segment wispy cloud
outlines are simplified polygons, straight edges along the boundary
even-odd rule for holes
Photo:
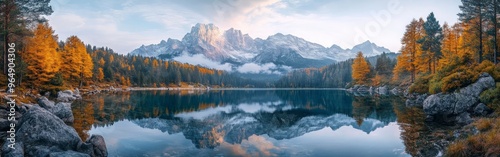
[[[54,14],[48,17],[52,25],[61,38],[65,38],[71,35],[77,35],[87,43],[102,46],[108,46],[123,54],[127,53],[143,44],[147,45],[168,38],[181,39],[195,23],[213,23],[224,30],[233,27],[249,34],[253,37],[265,38],[270,35],[277,33],[292,34],[328,47],[334,44],[344,47],[350,47],[360,43],[355,43],[356,29],[364,30],[375,19],[376,13],[387,9],[392,2],[397,2],[405,11],[392,15],[389,24],[382,26],[378,32],[368,36],[369,40],[395,51],[400,48],[400,39],[404,32],[405,25],[409,23],[412,18],[426,17],[432,10],[441,22],[453,23],[457,21],[456,15],[459,11],[460,0],[441,1],[425,0],[419,1],[385,0],[378,1],[366,0],[355,1],[345,0],[255,0],[251,1],[241,0],[191,0],[173,1],[153,0],[143,1],[137,0],[117,1],[104,1],[92,0],[84,1],[54,0],[50,2],[55,10]]]

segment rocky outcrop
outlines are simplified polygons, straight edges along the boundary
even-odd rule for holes
[[[67,124],[72,124],[74,120],[74,117],[71,108],[71,103],[67,103],[59,102],[61,103],[57,103],[53,108],[52,107],[49,111],[62,120]]]
[[[41,96],[43,97],[39,97],[37,100],[37,101],[39,105],[40,106],[46,109],[50,109],[53,108],[55,103],[52,101],[50,101],[47,97]]]
[[[32,107],[23,115],[18,124],[18,128],[16,134],[16,149],[12,149],[8,147],[7,143],[4,144],[2,148],[2,156],[10,157],[11,156],[98,156],[107,156],[107,151],[102,137],[97,139],[98,142],[92,141],[83,142],[78,135],[75,129],[65,124],[63,120],[51,112],[57,113],[61,115],[68,116],[68,111],[71,112],[69,103],[58,103],[50,111],[41,107],[35,106]],[[81,151],[84,150],[88,150],[90,149],[93,151]],[[83,146],[88,146],[87,149]],[[98,148],[97,151],[93,148]]]
[[[459,90],[458,92],[445,94],[444,93],[436,94],[430,96],[424,100],[423,105],[424,112],[428,116],[428,120],[450,123],[459,123],[466,124],[470,122],[470,117],[468,113],[464,114],[465,112],[472,111],[475,106],[479,104],[479,95],[484,91],[491,88],[495,88],[495,82],[493,78],[487,73],[483,73],[476,82],[470,85]]]
[[[82,98],[78,89],[74,90],[77,92],[73,93],[71,90],[59,91],[57,94],[57,101],[60,102],[71,102],[75,100],[80,99]]]
[[[104,139],[101,135],[92,135],[86,142],[86,143],[90,143],[93,147],[92,146],[93,153],[92,151],[93,156],[99,157],[100,156],[108,156],[106,145]]]

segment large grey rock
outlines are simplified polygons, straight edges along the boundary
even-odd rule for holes
[[[478,103],[479,99],[479,95],[485,90],[495,87],[495,82],[493,78],[487,73],[483,73],[478,80],[474,83],[470,85],[459,90],[459,92],[446,94],[441,93],[432,95],[428,97],[424,100],[423,105],[424,111],[426,115],[439,118],[440,117],[447,117],[459,115],[472,109],[473,106]]]
[[[49,111],[58,117],[62,120],[67,124],[71,124],[74,122],[74,118],[71,107],[71,103],[67,103],[59,102],[52,108]]]
[[[48,100],[48,98],[43,96],[41,98],[40,96],[37,100],[37,101],[39,105],[40,106],[48,110],[52,108],[52,106],[53,108],[55,103],[52,101]]]
[[[66,125],[62,119],[72,122],[74,118],[71,111],[71,103],[59,103],[50,109],[50,111],[38,106],[29,107],[29,109],[20,120],[18,124],[18,128],[16,134],[16,149],[12,149],[8,148],[8,142],[4,143],[1,156],[9,157],[26,156],[44,156],[67,157],[79,156],[86,157],[90,156],[95,157],[107,156],[107,149],[103,137],[99,135],[94,135],[86,142],[84,144],[73,127]]]
[[[108,156],[108,154],[106,146],[104,139],[101,135],[93,135],[85,142],[87,143],[91,143],[89,144],[93,145],[93,157],[104,157]]]
[[[24,151],[24,149],[23,142],[19,141],[16,141],[16,144],[14,146],[15,149],[8,147],[8,142],[4,143],[4,145],[2,147],[2,154],[0,156],[5,157],[21,157],[25,156]]]
[[[75,150],[78,144],[81,140],[78,135],[76,131],[71,127],[67,125],[59,118],[48,111],[42,108],[38,107],[33,107],[22,117],[19,123],[19,127],[16,134],[16,141],[22,141],[23,143],[24,152],[26,156],[38,156],[44,153],[48,150],[50,151],[59,150],[63,151],[70,150]],[[10,153],[4,154],[9,155]]]

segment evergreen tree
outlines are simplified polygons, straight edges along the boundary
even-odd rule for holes
[[[427,60],[429,61],[428,64],[428,70],[434,74],[438,59],[441,57],[441,43],[443,38],[442,33],[442,29],[438,22],[434,16],[432,12],[428,15],[427,20],[424,24],[423,27],[425,31],[425,35],[423,37],[420,41],[422,50],[428,53],[429,55]]]
[[[29,35],[29,31],[26,27],[26,25],[32,26],[36,26],[36,22],[44,22],[45,20],[42,15],[49,15],[53,12],[51,7],[49,6],[50,0],[0,0],[0,31],[3,49],[2,48],[3,60],[3,73],[7,75],[7,55],[8,43],[13,42],[19,43],[22,38]]]

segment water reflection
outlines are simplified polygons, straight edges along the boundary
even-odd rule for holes
[[[406,140],[400,133],[400,128],[406,129],[395,122],[398,112],[394,112],[394,104],[399,102],[390,98],[354,97],[341,90],[216,90],[212,91],[142,91],[112,95],[98,95],[90,97],[73,105],[73,111],[75,115],[75,122],[74,127],[82,138],[86,138],[90,132],[104,135],[111,155],[120,156],[132,156],[148,154],[154,156],[301,156],[405,156],[405,148],[401,139]],[[412,152],[406,147],[406,152]],[[402,131],[404,135],[408,131]]]

